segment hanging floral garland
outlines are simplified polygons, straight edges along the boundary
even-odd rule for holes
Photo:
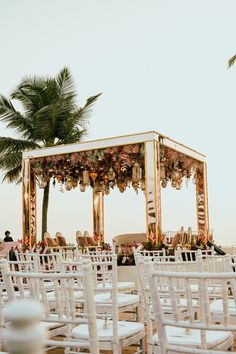
[[[182,183],[185,178],[187,182],[192,178],[194,184],[198,175],[202,173],[203,164],[201,162],[194,159],[190,157],[163,145],[161,145],[160,156],[160,171],[161,187],[166,188],[169,181],[171,182],[171,186],[179,191],[182,187]]]
[[[106,194],[110,194],[110,189],[117,186],[120,192],[124,192],[126,188],[132,186],[137,193],[139,187],[143,189],[144,183],[144,144],[133,144],[131,145],[119,146],[68,154],[58,155],[32,159],[31,164],[33,172],[36,174],[39,187],[44,188],[52,177],[54,185],[57,182],[64,186],[66,190],[70,190],[79,186],[81,191],[85,191],[89,185],[97,191],[102,191]]]

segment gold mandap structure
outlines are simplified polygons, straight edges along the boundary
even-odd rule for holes
[[[149,132],[84,142],[67,145],[62,145],[23,152],[22,172],[23,214],[23,238],[28,238],[31,245],[35,244],[37,239],[36,214],[36,185],[43,189],[49,182],[58,183],[67,190],[79,187],[82,193],[90,186],[93,190],[93,229],[95,239],[99,242],[104,242],[104,196],[109,195],[111,189],[119,188],[120,192],[125,192],[126,188],[133,188],[137,193],[140,189],[145,193],[146,211],[146,228],[147,238],[151,238],[155,242],[162,242],[161,188],[166,188],[170,183],[173,188],[181,189],[183,180],[192,179],[196,186],[196,206],[198,233],[198,239],[206,243],[209,236],[208,200],[207,187],[207,169],[204,155],[157,132]]]

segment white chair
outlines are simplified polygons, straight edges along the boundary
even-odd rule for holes
[[[145,256],[153,258],[164,257],[166,256],[166,249],[164,248],[160,250],[138,250],[140,251],[136,252],[142,256]]]
[[[68,274],[70,273],[26,273],[9,271],[7,263],[1,263],[1,270],[9,301],[14,301],[18,299],[31,299],[36,300],[42,303],[44,307],[42,325],[49,329],[51,338],[58,335],[66,335],[65,340],[48,340],[47,343],[52,350],[53,347],[72,348],[88,348],[92,354],[98,354],[99,350],[97,336],[97,325],[92,282],[91,277],[91,268],[90,263],[85,261],[82,266],[81,271],[83,272]],[[84,329],[85,325],[87,329],[87,337],[80,340],[74,339],[71,334],[71,328],[75,327],[78,330]],[[78,309],[78,302],[83,305]],[[12,283],[12,278],[15,278],[15,284]],[[29,293],[24,290],[29,290]],[[48,285],[50,283],[50,290]]]
[[[227,255],[223,256],[213,255],[204,255],[206,256],[202,256],[202,271],[205,272],[224,272],[228,270],[228,257]]]
[[[116,287],[118,292],[117,299],[117,304],[119,313],[128,312],[132,313],[137,320],[138,314],[139,296],[135,294],[131,294],[127,293],[127,284],[117,282],[117,255],[111,254],[98,254],[95,256],[82,255],[82,259],[91,259],[92,274],[93,280],[93,284],[96,292],[95,297],[95,301],[96,307],[98,312],[102,313],[106,313],[108,308],[112,306],[111,298],[112,292],[113,287]],[[68,272],[75,272],[80,270],[81,265],[81,261],[77,261],[73,262],[61,262],[61,271]],[[114,276],[116,276],[116,280],[114,283]],[[124,288],[125,294],[123,291]]]
[[[236,275],[233,273],[202,273],[154,272],[150,272],[149,277],[149,287],[158,331],[158,335],[154,336],[154,349],[158,350],[161,354],[174,353],[196,353],[201,354],[220,353],[224,353],[231,349],[234,341],[232,331],[236,331],[236,325],[231,323],[231,319],[228,298],[228,287],[230,287],[234,295],[234,301],[236,301]],[[221,293],[224,311],[221,324],[216,324],[214,316],[211,313],[211,295],[208,290],[216,280],[221,286]],[[199,302],[199,315],[197,319],[194,315],[193,306],[194,297],[191,288],[192,281],[197,282],[200,291]],[[172,318],[166,318],[164,314],[165,308],[162,300],[164,291],[170,299],[170,305],[174,315]],[[183,321],[177,299],[179,297],[184,297],[186,301],[187,316]],[[167,279],[165,290],[160,286],[162,279]]]
[[[88,253],[76,253],[76,258],[74,266],[75,264],[76,266],[76,262],[82,262],[83,259],[89,259],[92,263],[97,262],[103,262],[103,270],[105,266],[104,261],[109,260],[110,262],[111,258],[110,256],[114,254],[113,250],[109,251],[105,251],[95,250],[96,251],[91,251]],[[130,293],[134,292],[135,287],[135,283],[131,281],[118,281],[117,283],[118,291],[124,293]],[[63,261],[64,266],[71,267],[69,266],[73,264],[72,263]],[[107,283],[106,287],[113,286],[109,283]]]
[[[178,247],[175,252],[176,258],[177,260],[182,261],[188,262],[191,261],[196,261],[197,254],[201,252],[198,250],[194,250],[182,249]]]
[[[105,317],[105,319],[98,319],[97,323],[98,329],[99,350],[111,350],[116,354],[120,354],[123,347],[134,345],[140,345],[140,350],[143,350],[144,327],[143,323],[126,321],[119,321],[119,312],[129,305],[128,298],[129,294],[119,294],[117,288],[117,259],[116,255],[110,255],[105,258],[98,255],[96,261],[91,264],[94,270],[95,292],[96,292],[95,299],[96,307],[99,317]],[[76,327],[72,331],[72,335],[79,340],[87,338],[88,334],[87,326]],[[107,282],[111,282],[112,286],[106,286]],[[102,262],[98,261],[100,257],[102,257]]]
[[[154,316],[153,311],[152,304],[150,300],[150,296],[148,278],[148,273],[151,271],[157,270],[165,272],[174,271],[182,271],[187,269],[191,270],[192,269],[198,270],[199,267],[197,262],[159,262],[157,258],[153,260],[147,257],[136,255],[135,260],[136,265],[139,284],[139,288],[141,299],[142,308],[142,312],[143,318],[146,324],[147,342],[148,353],[152,353],[154,344],[154,338],[153,333],[155,333]],[[173,317],[173,312],[170,306],[170,300],[165,292],[163,292],[162,301],[165,307],[165,311],[164,312],[166,317]],[[186,315],[186,301],[184,298],[178,297],[178,304],[181,308],[181,315],[183,319]],[[199,288],[195,289],[195,298],[193,302],[193,311],[195,315],[197,311],[197,307],[198,289]],[[163,279],[161,286],[164,291],[166,284],[166,279]],[[195,286],[195,284],[191,284],[191,288]]]

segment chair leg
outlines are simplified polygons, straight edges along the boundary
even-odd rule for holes
[[[155,350],[155,346],[149,342],[147,344],[147,354],[151,354],[155,353],[154,348]]]
[[[144,340],[143,337],[140,341],[140,352],[144,353]]]
[[[122,354],[122,349],[118,344],[114,344],[112,347],[112,353],[115,354]]]

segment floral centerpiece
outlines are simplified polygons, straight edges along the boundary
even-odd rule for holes
[[[19,247],[21,252],[25,252],[27,251],[34,252],[43,253],[45,249],[45,242],[44,240],[40,241],[34,246],[31,248],[30,246],[29,239],[27,238],[23,239],[19,239],[17,242],[21,245]]]

